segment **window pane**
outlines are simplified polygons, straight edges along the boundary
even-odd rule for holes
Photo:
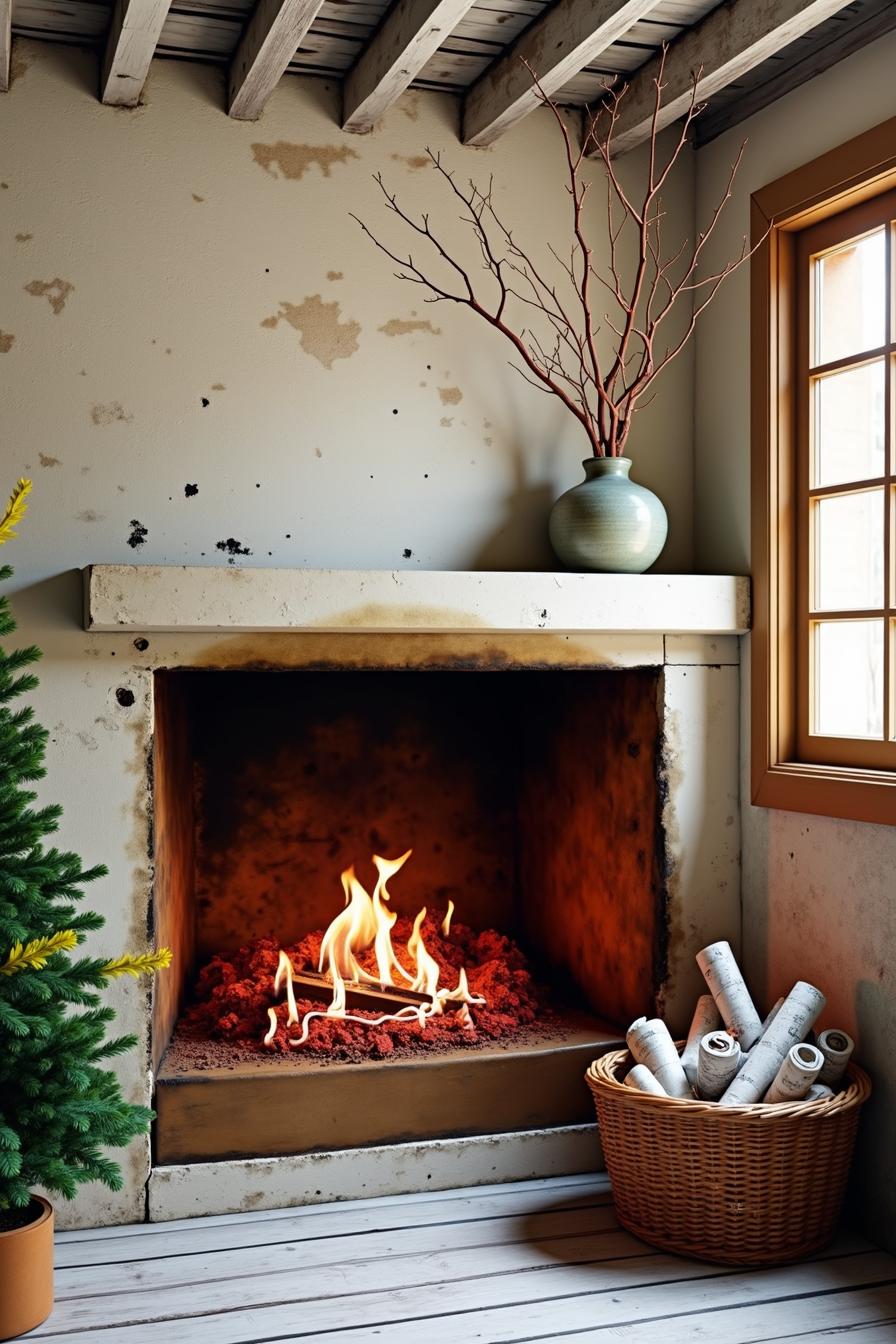
[[[815,504],[815,592],[814,609],[825,611],[883,607],[884,526],[883,489],[876,489],[820,499]]]
[[[885,230],[880,230],[826,255],[816,263],[816,326],[814,364],[824,363],[883,345],[885,329]]]
[[[814,625],[815,682],[814,733],[829,736],[871,738],[881,738],[883,730],[883,620],[864,621],[819,622]]]
[[[884,362],[878,362],[819,378],[815,384],[814,465],[812,485],[827,486],[884,475],[884,405],[885,395]]]

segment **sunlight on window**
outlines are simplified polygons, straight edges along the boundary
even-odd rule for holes
[[[821,735],[880,739],[883,734],[883,624],[878,620],[821,622],[815,624],[815,733]]]
[[[815,348],[812,364],[821,364],[882,346],[885,333],[886,252],[884,230],[880,229],[866,237],[827,254],[818,263],[816,269]]]

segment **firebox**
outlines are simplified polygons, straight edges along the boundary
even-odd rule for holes
[[[175,950],[175,972],[160,980],[153,1009],[157,1164],[300,1153],[429,1138],[501,1133],[583,1123],[590,1117],[582,1073],[594,1055],[620,1044],[623,1025],[652,1006],[665,976],[663,850],[659,783],[660,669],[470,667],[460,662],[411,670],[317,665],[279,670],[162,669],[154,674],[155,935]]]

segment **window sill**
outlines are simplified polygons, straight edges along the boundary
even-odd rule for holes
[[[786,810],[884,825],[896,825],[896,772],[815,765],[796,762],[780,762],[758,772],[753,782],[752,801],[755,806],[779,810]]]

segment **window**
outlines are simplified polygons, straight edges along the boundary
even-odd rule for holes
[[[752,265],[752,381],[754,605],[752,737],[753,799],[757,804],[896,824],[896,400],[896,118],[757,193],[752,200],[754,241],[765,237]]]

